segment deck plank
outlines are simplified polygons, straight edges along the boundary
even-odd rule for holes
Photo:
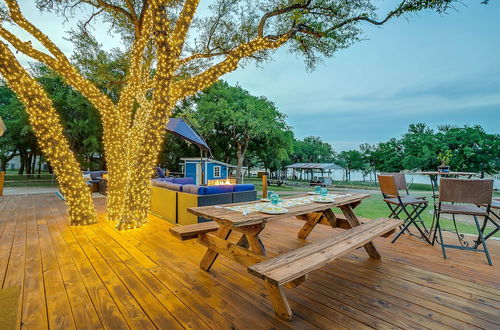
[[[35,195],[31,195],[26,197],[27,208],[26,217],[27,226],[26,231],[26,253],[23,303],[22,322],[22,327],[44,329],[48,329],[47,309],[46,304],[44,282],[42,268],[42,258],[39,241],[37,221],[35,213]]]
[[[21,297],[20,302],[18,307],[17,328],[20,328],[23,317],[22,311],[23,311],[24,300],[22,298],[24,295],[25,286],[24,286],[26,258],[26,246],[28,198],[24,195],[17,205],[18,205],[18,210],[15,222],[15,229],[13,234],[12,249],[10,253],[3,283],[3,288],[20,287]],[[45,326],[44,324],[40,324],[41,328]]]
[[[117,232],[111,223],[101,220],[98,224],[85,227],[69,227],[64,203],[52,194],[0,197],[0,279],[3,287],[21,286],[18,327],[43,328],[156,328],[269,329],[358,328],[459,329],[500,328],[500,282],[498,275],[500,242],[491,240],[490,248],[494,266],[487,265],[482,254],[450,250],[449,259],[443,260],[439,246],[432,247],[415,238],[404,235],[393,245],[389,239],[376,238],[375,243],[382,256],[380,261],[368,259],[364,250],[356,250],[311,273],[307,281],[297,288],[286,290],[295,316],[291,323],[275,318],[262,281],[248,274],[246,268],[224,257],[219,258],[210,272],[201,271],[198,265],[206,249],[194,241],[179,241],[168,232],[172,225],[153,216],[141,229]],[[273,221],[261,235],[270,256],[284,253],[336,234],[338,229],[317,226],[305,241],[296,238],[302,223],[291,218]],[[105,210],[105,199],[94,199],[99,213]],[[237,235],[230,240],[238,241]],[[447,240],[454,236],[447,234]]]
[[[63,283],[71,309],[71,313],[77,328],[85,328],[98,329],[102,328],[102,324],[76,267],[73,262],[65,242],[61,234],[54,214],[52,208],[46,207],[50,212],[47,216],[46,220],[54,250],[58,263]],[[45,201],[46,205],[51,205],[47,195]],[[49,320],[52,318],[49,315]]]
[[[78,272],[95,309],[104,328],[114,328],[127,329],[129,328],[123,316],[113,300],[106,287],[99,277],[92,264],[88,259],[77,240],[73,235],[71,228],[68,224],[64,211],[64,204],[52,201],[50,203],[52,210],[57,217],[55,219],[64,240]],[[73,315],[79,312],[73,309]]]
[[[35,208],[41,256],[42,260],[43,278],[46,298],[47,310],[47,315],[50,328],[61,329],[72,329],[76,328],[75,322],[72,313],[70,304],[54,248],[51,238],[47,220],[50,216],[50,210],[46,208]],[[44,196],[37,196],[35,201],[39,204],[43,202]]]

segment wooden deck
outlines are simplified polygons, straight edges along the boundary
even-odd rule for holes
[[[247,273],[245,268],[221,256],[209,273],[200,270],[198,264],[205,249],[193,241],[180,242],[168,233],[169,224],[155,217],[143,228],[120,232],[114,230],[112,224],[104,222],[89,227],[70,227],[65,216],[65,205],[54,195],[0,196],[0,277],[2,288],[22,287],[18,324],[31,329],[58,328],[172,329],[177,328],[249,329],[294,328],[298,329],[319,328],[457,328],[500,328],[500,242],[489,241],[494,267],[487,265],[483,254],[450,249],[448,261],[442,258],[440,250],[411,237],[403,237],[394,245],[389,239],[378,238],[375,242],[382,256],[382,261],[369,260],[362,248],[311,274],[310,279],[298,288],[286,291],[295,315],[293,321],[287,322],[275,318],[262,283]],[[308,243],[295,238],[302,223],[291,218],[269,224],[262,236],[271,253],[281,253]],[[315,229],[308,241],[314,241],[333,233],[332,228],[323,230]],[[95,199],[99,209],[103,212],[105,199]]]

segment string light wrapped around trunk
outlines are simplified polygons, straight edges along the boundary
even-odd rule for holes
[[[36,136],[39,145],[56,174],[60,189],[64,195],[72,225],[87,225],[96,222],[96,216],[90,191],[81,173],[78,163],[67,142],[57,113],[46,93],[36,80],[30,77],[26,71],[18,62],[6,44],[0,41],[0,73],[24,105],[31,125]]]

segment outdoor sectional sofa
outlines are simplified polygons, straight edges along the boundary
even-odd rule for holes
[[[92,186],[92,192],[96,192],[99,191],[99,184],[102,178],[103,174],[106,174],[107,172],[108,171],[104,171],[100,170],[101,171],[84,171],[83,174],[90,175],[90,179],[87,180],[87,185]]]
[[[256,200],[257,194],[254,185],[248,184],[205,186],[194,185],[194,180],[191,178],[158,178],[152,180],[152,192],[150,209],[151,213],[164,219],[172,223],[184,225],[197,223],[206,221],[205,219],[196,216],[188,212],[188,208],[192,207],[243,202]]]

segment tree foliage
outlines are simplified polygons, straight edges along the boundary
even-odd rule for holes
[[[287,136],[289,128],[285,121],[285,115],[278,111],[273,103],[264,97],[251,96],[247,91],[238,86],[233,87],[223,81],[216,83],[196,98],[196,109],[193,115],[199,124],[199,130],[214,149],[214,153],[222,155],[225,161],[235,158],[237,166],[237,176],[239,177],[247,152],[253,148],[254,153],[261,156],[260,147],[266,154],[266,158],[262,157],[264,161],[271,162],[268,158],[275,156],[279,159],[285,159],[289,148]]]
[[[336,161],[337,165],[341,166],[344,169],[347,181],[351,181],[351,171],[361,171],[367,167],[366,161],[361,152],[357,150],[346,150],[348,151],[343,151],[338,154]]]
[[[399,139],[393,138],[386,142],[382,142],[373,146],[365,146],[361,149],[367,160],[367,165],[377,172],[399,172],[403,170],[416,171],[414,170],[436,171],[441,163],[438,159],[440,154],[447,153],[452,154],[448,165],[455,171],[474,172],[483,174],[492,174],[500,172],[500,134],[488,134],[481,126],[465,126],[461,127],[448,125],[439,126],[438,130],[434,130],[424,123],[411,124],[407,132]]]
[[[291,158],[293,162],[314,163],[328,163],[333,161],[335,154],[333,148],[329,143],[322,141],[320,137],[316,136],[310,136],[300,140],[295,140],[293,147],[294,151]]]

